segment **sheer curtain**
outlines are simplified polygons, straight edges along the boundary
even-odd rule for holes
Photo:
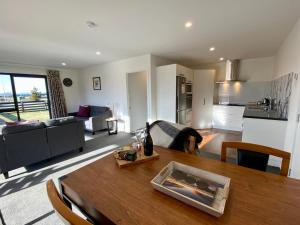
[[[52,118],[57,118],[67,116],[66,102],[65,100],[64,93],[62,85],[60,78],[60,74],[59,71],[55,70],[48,70],[47,73],[48,84],[49,90],[50,103],[51,107],[51,112]]]

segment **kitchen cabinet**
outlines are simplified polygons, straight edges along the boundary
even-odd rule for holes
[[[214,84],[215,74],[215,70],[194,70],[193,91],[193,108],[192,106],[193,112],[193,128],[198,129],[212,128],[212,122],[213,104]]]
[[[161,66],[156,68],[156,85],[157,93],[156,91],[157,97],[157,120],[163,120],[171,122],[176,123],[176,77],[181,76],[185,77],[187,82],[193,82],[193,70],[183,66],[176,64]],[[186,125],[191,125],[192,115],[192,110],[187,110],[185,115],[187,123]]]
[[[245,142],[258,144],[279,149],[284,150],[285,137],[287,125],[287,121],[277,120],[266,119],[244,118],[243,121],[243,128],[242,141]],[[281,163],[281,159],[277,157],[270,156],[268,164],[272,166],[280,167]]]
[[[176,74],[178,75],[182,75],[186,78],[186,82],[193,82],[193,70],[189,68],[176,64],[176,71],[177,69]]]
[[[218,105],[214,105],[213,108],[213,119],[212,124],[213,122],[213,128],[214,128],[237,131],[242,131],[243,129],[243,115],[245,108],[244,106],[236,106]]]

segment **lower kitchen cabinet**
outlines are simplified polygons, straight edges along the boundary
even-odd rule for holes
[[[244,106],[230,106],[218,105],[214,105],[213,108],[213,119],[212,124],[213,122],[213,128],[229,130],[238,131],[242,131],[243,127],[243,115],[245,108]]]
[[[276,148],[281,150],[285,150],[284,147],[285,141],[285,137],[287,125],[287,121],[275,120],[266,119],[244,118],[243,127],[242,141],[245,142],[263,145],[270,147]],[[277,157],[270,156],[268,164],[272,166],[280,167],[281,163],[281,159]]]

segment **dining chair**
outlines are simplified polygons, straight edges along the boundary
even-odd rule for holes
[[[239,165],[244,166],[250,168],[266,171],[269,155],[272,155],[277,157],[282,158],[281,168],[280,171],[280,175],[284,176],[288,176],[289,167],[290,161],[290,153],[277,149],[261,145],[236,141],[234,142],[223,142],[222,144],[221,157],[221,161],[226,162],[227,148],[237,149],[238,153],[237,161]]]
[[[47,193],[50,201],[53,207],[60,218],[65,224],[72,225],[91,225],[93,224],[89,222],[77,215],[69,208],[67,206],[58,192],[52,180],[47,181]]]

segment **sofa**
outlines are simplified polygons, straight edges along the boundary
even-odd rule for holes
[[[95,106],[90,105],[86,105],[84,106],[80,106],[78,112],[69,113],[69,116],[74,116],[79,120],[83,121],[85,126],[85,130],[89,131],[90,132],[94,135],[96,131],[107,129],[107,126],[106,119],[112,117],[112,112],[109,107]]]
[[[85,143],[84,138],[84,126],[82,122],[73,117],[68,117],[66,118],[61,118],[49,120],[45,123],[41,122],[19,125],[9,126],[5,126],[1,129],[0,140],[0,173],[4,174],[5,178],[8,178],[8,172],[15,169],[33,164],[74,150],[78,150],[83,151]]]

